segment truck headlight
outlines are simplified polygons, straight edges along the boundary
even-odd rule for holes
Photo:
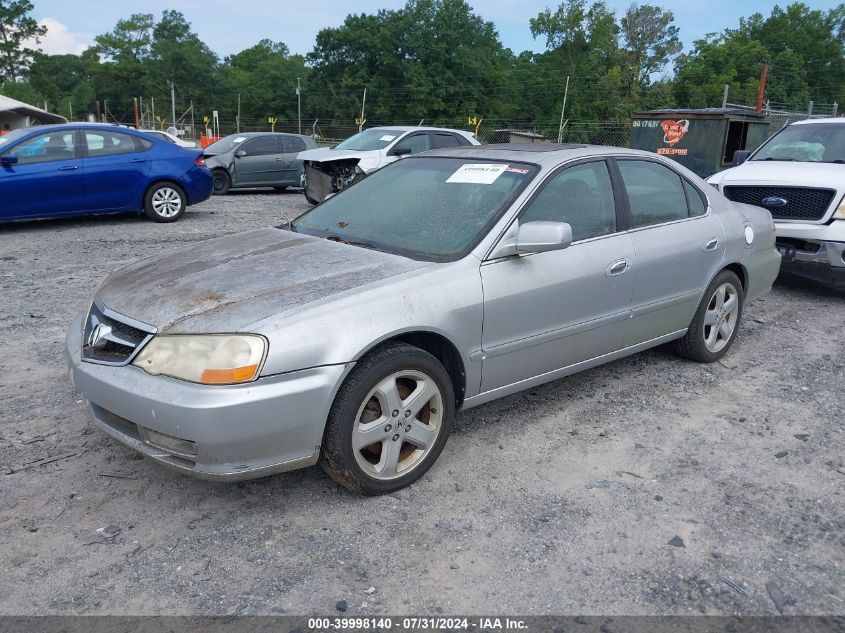
[[[832,217],[835,219],[845,219],[845,197],[844,195],[842,200],[841,200],[839,205]]]
[[[258,376],[267,348],[266,339],[257,335],[164,335],[154,337],[141,351],[132,364],[153,375],[164,375],[201,384],[218,385],[242,383],[252,381]]]

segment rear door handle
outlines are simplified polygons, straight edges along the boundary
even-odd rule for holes
[[[606,276],[612,276],[619,275],[624,273],[628,270],[629,266],[628,262],[625,258],[612,263],[607,267],[606,272]]]
[[[719,242],[717,238],[713,238],[704,243],[703,250],[706,252],[710,252],[715,251],[718,246]]]
[[[79,169],[79,165],[73,165],[69,166],[63,166],[57,169],[60,171],[70,171]]]
[[[143,163],[147,162],[147,159],[145,158],[141,158],[137,159],[132,159],[128,162],[133,163]]]

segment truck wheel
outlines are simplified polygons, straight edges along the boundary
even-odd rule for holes
[[[736,274],[729,270],[722,270],[708,287],[685,336],[676,342],[676,349],[680,355],[697,362],[710,363],[717,361],[728,352],[736,337],[742,316],[744,298],[742,285]]]
[[[147,217],[156,222],[164,223],[177,221],[184,213],[187,205],[184,191],[176,183],[162,182],[153,185],[146,193],[144,203],[144,210]]]
[[[216,195],[224,195],[228,193],[231,186],[231,178],[227,172],[221,168],[213,172],[213,193]]]
[[[448,374],[441,363],[428,352],[406,344],[390,344],[375,351],[358,362],[340,389],[328,417],[321,450],[320,464],[333,480],[351,490],[371,495],[390,493],[412,483],[425,473],[437,459],[447,440],[455,409],[454,391]]]

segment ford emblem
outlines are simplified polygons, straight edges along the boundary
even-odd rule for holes
[[[774,196],[770,196],[762,199],[762,204],[767,207],[772,207],[776,208],[785,206],[789,203],[787,200],[781,197]]]

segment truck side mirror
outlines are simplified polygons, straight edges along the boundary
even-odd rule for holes
[[[733,155],[731,165],[733,167],[737,166],[745,162],[748,158],[752,152],[748,150],[736,150]]]

